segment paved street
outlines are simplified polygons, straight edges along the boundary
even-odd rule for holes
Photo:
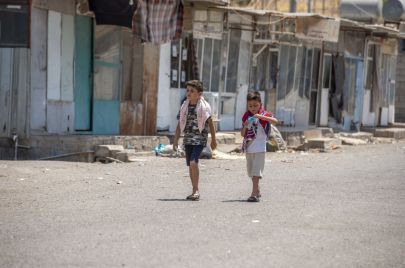
[[[251,184],[246,175],[245,160],[201,160],[201,198],[200,202],[184,201],[185,196],[190,194],[190,185],[184,159],[147,157],[131,164],[112,164],[33,161],[25,162],[0,161],[0,267],[381,267],[405,267],[405,142],[395,144],[345,147],[329,153],[272,153],[267,156],[265,174],[261,184],[263,197],[260,203],[243,202],[249,196]]]

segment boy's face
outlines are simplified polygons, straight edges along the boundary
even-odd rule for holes
[[[247,103],[247,105],[248,111],[252,113],[253,114],[257,114],[259,111],[261,106],[261,102],[260,102],[256,100],[249,100]]]
[[[191,102],[197,102],[199,99],[201,95],[201,92],[198,92],[198,90],[191,86],[187,86],[187,99]]]

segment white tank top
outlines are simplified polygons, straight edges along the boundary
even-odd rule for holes
[[[254,140],[250,142],[247,148],[246,153],[259,153],[266,152],[266,150],[267,136],[261,124],[259,122],[257,129],[256,137]]]

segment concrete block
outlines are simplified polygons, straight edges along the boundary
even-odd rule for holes
[[[403,128],[387,128],[383,129],[376,129],[375,132],[374,136],[377,137],[391,138],[398,139],[405,139],[405,129]]]
[[[345,137],[340,137],[339,139],[341,140],[343,145],[351,145],[355,146],[360,145],[364,145],[368,144],[368,142],[364,140],[360,139]]]
[[[307,140],[311,139],[322,138],[322,131],[319,129],[309,129],[304,131],[304,135]]]
[[[308,145],[307,145],[309,149],[318,149],[331,150],[342,145],[342,141],[340,139],[330,138],[315,138],[317,139],[312,139],[308,140]]]
[[[95,155],[97,157],[113,157],[113,154],[124,150],[124,147],[121,145],[98,145],[96,146]]]
[[[368,132],[353,132],[355,133],[340,132],[339,135],[341,139],[344,138],[357,139],[365,141],[366,143],[372,140],[373,134]]]
[[[127,152],[119,151],[121,152],[117,152],[115,155],[115,157],[112,157],[123,162],[129,162],[129,157]]]
[[[233,133],[216,133],[216,140],[218,144],[235,144],[235,134]],[[211,140],[211,136],[209,133],[208,140],[208,144],[209,144]]]
[[[309,140],[310,139],[320,138],[325,137],[333,138],[334,137],[334,133],[332,128],[331,128],[323,127],[325,128],[320,128],[305,130],[304,133],[305,138]]]

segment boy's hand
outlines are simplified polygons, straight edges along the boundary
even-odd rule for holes
[[[263,117],[263,116],[259,114],[255,114],[254,117],[260,119]]]
[[[214,150],[216,149],[217,145],[216,140],[211,140],[211,149]]]
[[[179,142],[175,141],[173,143],[173,150],[176,152],[178,148],[178,143]]]

